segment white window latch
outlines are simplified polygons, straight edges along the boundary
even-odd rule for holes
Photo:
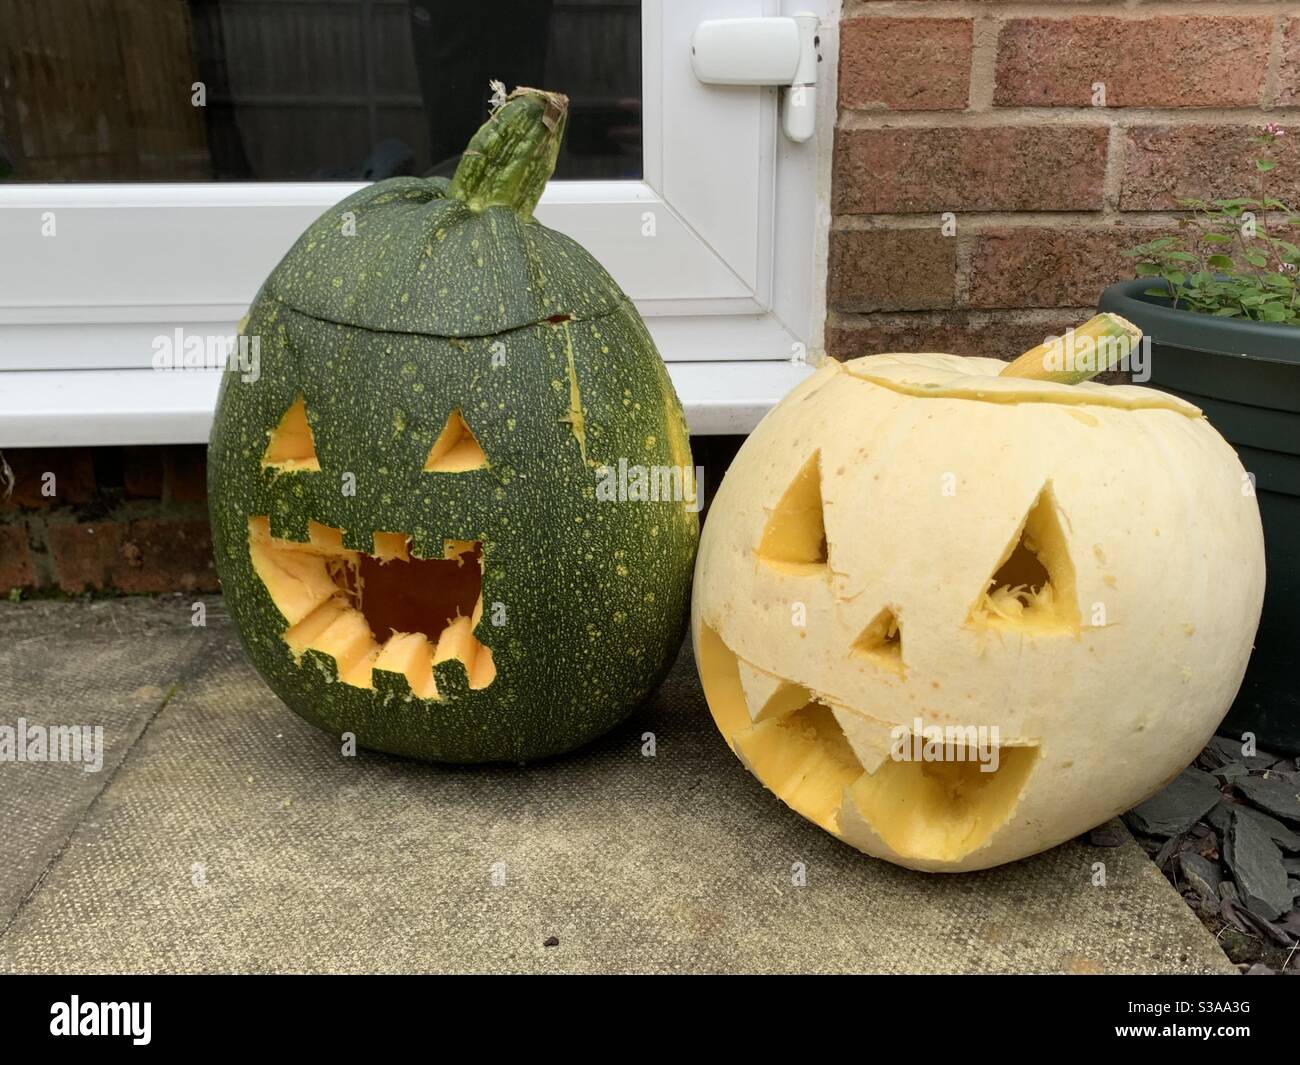
[[[803,12],[790,17],[762,17],[710,20],[700,23],[693,34],[691,48],[693,70],[698,80],[708,84],[737,85],[773,85],[783,87],[782,126],[786,136],[795,142],[804,142],[812,136],[815,128],[815,91],[819,56],[818,15]]]

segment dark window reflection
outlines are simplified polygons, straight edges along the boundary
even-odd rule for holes
[[[568,135],[556,171],[560,178],[636,178],[642,176],[640,14],[636,0],[135,0],[0,0],[0,179],[20,181],[358,180],[405,174],[450,174],[466,141],[487,115],[490,79],[563,91],[573,100]],[[206,107],[192,105],[194,82],[205,85]]]

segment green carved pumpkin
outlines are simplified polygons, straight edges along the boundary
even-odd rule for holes
[[[567,99],[522,88],[513,93],[473,138],[452,181],[397,178],[365,188],[321,215],[266,280],[241,331],[257,352],[256,373],[231,370],[222,384],[209,450],[210,507],[218,569],[231,612],[254,665],[291,709],[322,728],[382,751],[441,761],[529,760],[571,749],[610,729],[653,691],[676,655],[683,633],[699,523],[691,495],[635,501],[599,490],[611,467],[691,470],[689,440],[678,400],[657,351],[634,307],[608,274],[575,242],[532,219],[563,136]]]

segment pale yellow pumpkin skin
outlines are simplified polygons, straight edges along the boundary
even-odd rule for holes
[[[708,702],[720,730],[751,771],[789,805],[858,849],[907,867],[952,872],[987,868],[1042,851],[1105,821],[1159,790],[1194,758],[1229,708],[1242,679],[1258,623],[1265,578],[1261,524],[1251,483],[1232,449],[1194,406],[1160,392],[1135,386],[1069,385],[998,378],[1003,362],[938,354],[890,354],[825,365],[770,412],[741,449],[711,504],[696,565],[692,622],[694,648]],[[921,726],[976,726],[997,737],[999,769],[896,759],[891,744]],[[1053,592],[1041,598],[984,594],[1020,538],[1028,518],[1030,538]],[[824,549],[815,546],[816,511],[824,526]]]

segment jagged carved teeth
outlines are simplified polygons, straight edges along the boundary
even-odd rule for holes
[[[770,790],[800,814],[859,848],[879,853],[878,839],[900,857],[936,863],[955,863],[985,845],[1010,819],[1039,759],[1038,743],[1017,737],[996,744],[997,762],[976,760],[977,748],[927,741],[917,747],[915,732],[905,725],[901,744],[899,726],[814,692],[809,686],[763,669],[735,653],[707,621],[700,626],[699,659],[702,682],[713,717],[743,762]],[[957,730],[979,736],[976,726],[953,726]]]
[[[439,699],[434,667],[453,659],[462,663],[470,690],[488,687],[497,676],[491,650],[474,636],[482,613],[482,549],[479,541],[445,540],[443,559],[424,559],[412,555],[408,533],[374,532],[373,555],[343,547],[343,530],[311,521],[308,541],[301,542],[271,537],[267,516],[249,518],[249,546],[253,568],[288,625],[282,637],[296,659],[311,649],[333,657],[340,683],[373,690],[376,669],[403,676],[416,698]]]

